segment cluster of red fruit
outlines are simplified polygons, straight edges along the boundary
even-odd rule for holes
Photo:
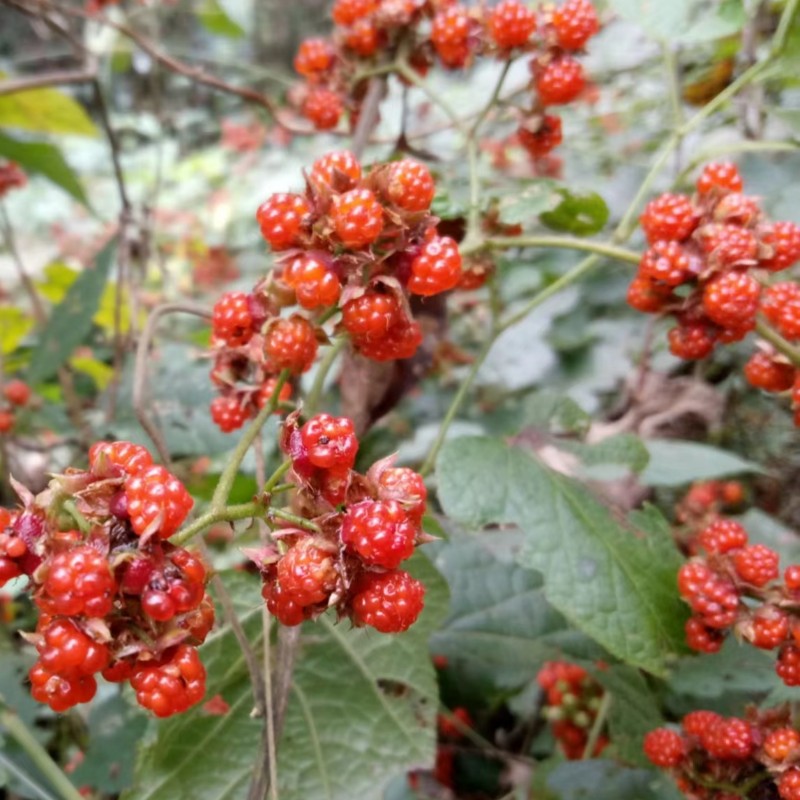
[[[567,759],[576,760],[583,758],[588,745],[589,735],[602,701],[603,689],[582,667],[570,662],[546,662],[537,676],[537,682],[545,694],[544,715],[551,725],[553,736],[559,743]],[[592,757],[598,757],[608,744],[608,736],[602,735],[598,739]]]
[[[35,497],[19,488],[25,506],[19,511],[0,510],[0,587],[13,578],[27,575],[33,599],[41,613],[35,633],[26,635],[40,655],[29,674],[33,697],[59,712],[91,699],[96,692],[96,674],[111,682],[129,681],[140,704],[162,718],[186,710],[204,697],[206,673],[196,650],[214,625],[214,607],[206,592],[207,570],[197,556],[166,541],[183,522],[193,503],[183,484],[163,467],[154,464],[146,449],[128,442],[98,443],[89,450],[89,471],[71,469],[53,479],[47,489]]]
[[[320,413],[299,426],[296,412],[285,423],[281,445],[292,461],[290,475],[297,487],[293,497],[293,510],[314,525],[312,530],[289,527],[272,534],[280,541],[280,549],[250,553],[262,571],[264,583],[262,594],[269,610],[283,624],[293,626],[335,607],[340,618],[349,617],[356,626],[370,626],[384,633],[398,633],[412,626],[423,608],[425,586],[397,566],[412,555],[416,545],[429,539],[420,529],[428,495],[421,475],[408,468],[393,466],[393,456],[378,462],[364,475],[353,471],[358,445],[351,420]]]
[[[4,384],[2,390],[2,395],[8,405],[0,406],[0,434],[10,431],[14,426],[16,420],[13,408],[18,408],[26,406],[30,402],[31,392],[30,387],[24,382],[18,379],[14,379]]]
[[[729,511],[738,507],[745,501],[745,491],[743,485],[738,481],[726,481],[710,480],[694,482],[676,508],[676,518],[679,523],[695,526],[699,523],[705,528],[704,522],[713,520],[723,511]]]
[[[11,190],[24,187],[27,182],[27,177],[24,171],[15,162],[7,162],[0,165],[0,199],[4,196]]]
[[[800,597],[800,565],[792,565],[786,568],[780,583],[779,555],[763,544],[748,545],[748,535],[743,526],[733,520],[719,518],[706,527],[697,537],[696,544],[703,554],[695,557],[681,567],[678,574],[678,585],[681,596],[691,607],[693,615],[686,623],[687,642],[695,650],[710,653],[718,651],[727,632],[733,629],[739,637],[762,649],[771,650],[780,648],[776,665],[776,673],[789,686],[800,686],[800,619],[796,611]]]
[[[760,713],[748,712],[747,718],[725,717],[708,710],[693,711],[682,718],[680,731],[665,727],[651,731],[645,736],[643,746],[646,756],[657,767],[670,770],[680,790],[691,800],[733,800],[754,795],[749,794],[758,787],[758,797],[779,797],[783,800],[800,800],[800,734],[792,724],[789,709],[785,706]]]
[[[792,281],[765,286],[771,273],[781,272],[800,260],[800,226],[790,222],[771,222],[765,219],[757,198],[742,193],[743,182],[735,166],[727,163],[707,164],[697,182],[694,197],[665,193],[649,203],[639,219],[650,247],[644,254],[627,294],[629,304],[642,312],[673,314],[678,324],[669,333],[670,351],[684,359],[700,359],[709,355],[717,344],[739,341],[754,329],[759,312],[789,341],[800,340],[800,287]],[[768,391],[783,391],[793,387],[796,369],[765,342],[747,365],[745,375],[753,385]]]

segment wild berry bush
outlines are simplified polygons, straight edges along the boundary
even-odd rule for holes
[[[800,239],[797,86],[800,4],[723,2],[343,0],[332,2],[0,0],[0,225],[0,494],[0,780],[7,798],[375,800],[641,800],[800,800],[800,516],[794,494],[800,414]]]

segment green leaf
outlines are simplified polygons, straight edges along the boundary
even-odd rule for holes
[[[688,29],[692,0],[614,0],[609,0],[609,6],[621,16],[639,25],[646,30],[649,35],[655,39],[666,40],[676,38]]]
[[[650,455],[649,464],[640,476],[641,482],[647,485],[672,486],[679,486],[698,480],[703,480],[754,472],[765,473],[764,469],[757,464],[726,451],[708,445],[684,441],[660,440],[647,440],[645,444]]]
[[[57,185],[85,206],[91,208],[79,179],[64,159],[59,149],[50,144],[39,142],[25,142],[10,137],[0,132],[0,155],[19,164],[25,171],[31,174],[40,174]]]
[[[16,306],[2,305],[0,309],[0,346],[3,354],[7,355],[15,351],[34,326],[32,317]]]
[[[61,303],[54,309],[32,358],[28,377],[31,383],[39,383],[53,376],[68,359],[75,348],[82,342],[92,329],[92,318],[99,304],[116,252],[116,239],[112,239],[97,256],[93,267],[85,270],[72,285]]]
[[[553,210],[540,213],[540,220],[546,225],[554,230],[572,233],[581,236],[592,235],[602,230],[608,220],[610,212],[603,198],[595,192],[589,192],[580,194],[573,193],[565,189],[558,189],[563,199]]]
[[[499,206],[500,216],[504,223],[526,225],[532,223],[537,216],[543,213],[557,208],[561,200],[560,190],[555,181],[547,179],[541,179],[530,183],[501,200]]]
[[[550,471],[526,453],[489,438],[463,438],[446,443],[439,455],[436,472],[439,499],[447,515],[474,528],[491,523],[518,525],[526,535],[526,545],[519,558],[521,564],[538,570],[545,576],[545,592],[549,601],[573,624],[623,661],[663,676],[667,661],[685,649],[683,627],[686,611],[675,590],[675,577],[680,560],[676,552],[673,559],[653,559],[651,545],[633,529],[624,529],[611,512],[578,483]]]
[[[245,35],[245,30],[236,22],[230,17],[218,0],[204,0],[197,12],[198,19],[207,30],[215,34],[232,38],[240,38]]]
[[[722,0],[722,2],[711,5],[705,9],[701,17],[691,24],[685,32],[676,37],[677,41],[687,44],[698,44],[712,41],[739,34],[747,20],[747,13],[742,0]]]
[[[283,737],[279,745],[278,771],[281,800],[379,800],[392,777],[412,767],[433,763],[435,747],[435,719],[438,702],[436,681],[426,645],[430,633],[438,625],[446,605],[446,587],[426,558],[419,554],[410,561],[410,570],[427,585],[426,608],[416,625],[400,636],[384,636],[372,630],[354,629],[327,616],[303,628]],[[245,665],[228,625],[214,631],[201,651],[208,673],[208,698],[220,694],[231,708],[224,716],[208,716],[198,707],[179,717],[155,724],[157,735],[141,748],[132,787],[124,794],[125,800],[174,800],[179,797],[191,797],[195,800],[236,800],[246,795],[255,759],[259,757],[261,721],[251,718],[252,695]],[[234,571],[222,575],[247,636],[257,652],[260,648],[261,606],[258,579]]]
[[[76,357],[70,359],[70,366],[75,370],[86,375],[93,380],[98,389],[102,391],[107,388],[114,375],[114,369],[107,364],[93,357]]]
[[[652,770],[630,769],[607,760],[595,759],[594,760],[572,761],[565,762],[551,771],[547,780],[547,787],[555,792],[560,800],[633,800],[679,800],[683,797],[669,777]]]
[[[75,134],[89,136],[97,136],[97,129],[82,106],[69,95],[55,88],[38,88],[0,96],[0,127],[8,127],[49,134]]]
[[[599,480],[607,480],[621,477],[631,471],[639,473],[647,466],[649,454],[642,440],[634,434],[624,433],[612,436],[593,444],[588,444],[571,440],[558,440],[553,445],[580,458],[580,473],[581,477]]]

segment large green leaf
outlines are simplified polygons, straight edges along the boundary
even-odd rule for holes
[[[91,136],[97,136],[97,129],[82,106],[66,93],[54,88],[37,88],[0,96],[0,127],[18,128],[38,133],[59,134],[75,134]]]
[[[426,608],[418,622],[405,634],[387,637],[372,630],[354,630],[327,617],[304,626],[282,741],[279,745],[278,768],[281,800],[378,800],[392,777],[412,766],[427,765],[433,762],[435,746],[435,720],[438,698],[435,676],[428,654],[427,639],[446,611],[446,586],[425,557],[418,554],[410,563],[410,570],[427,584]],[[199,707],[177,718],[154,724],[158,733],[140,750],[133,787],[124,794],[125,800],[237,800],[245,795],[260,744],[260,722],[251,718],[252,698],[247,671],[232,634],[226,625],[213,633],[201,651],[208,670],[208,697],[220,694],[231,708],[224,716],[207,716]],[[237,572],[222,575],[250,642],[259,650],[261,614],[258,580]]]
[[[678,486],[697,480],[705,480],[751,472],[764,472],[763,468],[757,464],[724,450],[708,445],[687,441],[649,440],[644,443],[650,455],[649,463],[640,476],[642,482],[649,485]]]
[[[547,778],[547,787],[556,793],[559,800],[640,800],[679,800],[683,797],[669,777],[652,770],[630,769],[608,760],[597,759],[581,761],[568,761],[558,766],[550,772]]]
[[[64,159],[59,149],[53,145],[41,142],[29,142],[17,140],[0,132],[0,155],[19,164],[27,172],[31,174],[41,174],[64,190],[88,208],[89,203],[79,179]]]
[[[94,266],[85,270],[71,286],[63,300],[54,310],[43,333],[39,344],[33,355],[28,376],[31,383],[38,383],[54,375],[91,331],[94,316],[106,285],[116,251],[116,239],[112,239],[96,257]]]
[[[680,558],[664,558],[665,547],[655,539],[655,532],[623,527],[611,512],[578,483],[549,470],[525,452],[488,438],[463,438],[446,443],[437,460],[438,496],[446,513],[457,521],[477,527],[492,523],[519,525],[527,537],[519,562],[544,574],[546,598],[573,624],[623,661],[663,676],[667,661],[683,649],[683,622],[687,613],[675,590],[675,577]]]

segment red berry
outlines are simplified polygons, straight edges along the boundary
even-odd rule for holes
[[[779,576],[779,554],[762,544],[757,544],[749,546],[738,551],[734,555],[734,564],[737,575],[744,581],[758,587],[762,587]]]
[[[131,685],[135,691],[137,702],[143,707],[151,711],[158,717],[168,717],[174,714],[183,712],[200,701],[205,694],[206,671],[195,648],[181,643],[176,649],[167,651],[155,662],[139,662],[130,680]]]
[[[419,527],[426,508],[427,490],[422,475],[407,467],[391,467],[381,472],[378,483],[378,496],[381,501],[394,501],[400,504],[410,519]]]
[[[413,259],[410,267],[411,273],[407,285],[410,292],[417,295],[430,296],[452,289],[457,285],[461,276],[461,270],[462,262],[457,243],[452,238],[436,236],[423,244],[422,249]]]
[[[112,610],[116,584],[106,556],[88,544],[54,555],[47,564],[46,574],[38,604],[42,610],[51,615],[74,616],[82,614],[88,617],[102,618],[109,614]]]
[[[383,361],[407,359],[414,356],[423,339],[419,323],[402,321],[387,332],[385,338],[375,339],[354,339],[353,344],[361,355],[377,361]]]
[[[759,258],[759,265],[774,272],[786,269],[800,260],[800,227],[792,222],[774,222],[763,229],[761,233],[761,244],[769,249],[769,255]]]
[[[410,159],[405,159],[394,163],[389,167],[386,180],[386,195],[388,199],[403,210],[411,212],[420,212],[428,209],[435,195],[435,183],[427,167],[420,163]]]
[[[704,653],[714,653],[720,650],[724,641],[724,635],[718,630],[708,627],[704,622],[702,618],[696,617],[692,617],[685,623],[685,632],[687,645],[692,649]]]
[[[788,686],[800,686],[800,647],[794,644],[787,644],[781,648],[776,666],[776,672],[783,682]]]
[[[333,554],[328,550],[317,546],[311,538],[301,540],[284,555],[277,563],[277,576],[281,589],[292,602],[301,607],[305,607],[326,602],[335,588],[338,577]]]
[[[349,151],[335,151],[322,156],[314,162],[309,174],[309,180],[317,186],[332,189],[338,191],[345,191],[350,189],[361,180],[362,172],[358,159]]]
[[[390,329],[401,319],[401,313],[400,303],[394,295],[372,292],[369,291],[348,301],[342,308],[342,326],[352,336],[364,339],[380,339],[385,337]]]
[[[701,320],[695,321],[679,319],[677,326],[671,329],[668,334],[670,352],[677,357],[689,360],[695,360],[705,358],[713,351],[719,336],[719,330],[709,323]]]
[[[760,284],[753,276],[743,271],[729,271],[715,276],[705,286],[703,293],[703,309],[710,319],[722,327],[739,329],[751,327],[755,324],[755,317],[758,309],[761,290]]]
[[[383,38],[382,33],[370,19],[363,19],[356,22],[346,33],[344,37],[344,42],[346,46],[360,56],[366,58],[375,54],[381,45]]]
[[[643,745],[644,752],[648,759],[656,766],[667,769],[675,767],[683,760],[686,754],[686,743],[682,736],[677,732],[667,728],[660,728],[649,732],[644,738]]]
[[[546,106],[564,104],[571,102],[582,92],[585,85],[585,78],[582,65],[569,55],[563,55],[551,61],[538,71],[535,82],[541,103]]]
[[[789,282],[783,282],[771,286],[766,289],[762,297],[761,310],[767,318],[778,330],[783,336],[789,339],[795,339],[800,338],[800,285]]]
[[[736,619],[739,608],[739,596],[733,584],[715,573],[704,563],[696,561],[684,564],[680,569],[678,575],[678,586],[680,594],[696,614],[702,617],[703,623],[714,628],[724,628],[732,625]]]
[[[635,309],[644,313],[658,313],[664,310],[665,306],[674,298],[671,287],[666,284],[660,283],[638,273],[632,281],[628,288],[626,298],[629,305]]]
[[[724,554],[746,546],[748,542],[748,535],[743,526],[733,520],[725,519],[717,519],[704,529],[698,536],[698,544],[710,554]]]
[[[367,189],[353,189],[345,193],[334,197],[331,216],[337,235],[347,247],[355,249],[361,248],[373,243],[378,237],[383,229],[383,208],[373,193]]]
[[[127,475],[134,475],[153,465],[150,453],[144,447],[125,441],[117,441],[115,442],[97,442],[90,447],[89,454],[89,461],[90,469],[96,472],[99,468],[108,469],[102,466],[101,459],[105,464],[120,468]]]
[[[416,527],[397,502],[390,501],[386,502],[365,500],[348,508],[342,523],[341,540],[350,550],[356,552],[367,564],[392,570],[413,554],[416,535]]]
[[[316,356],[318,345],[314,326],[306,319],[298,315],[292,315],[291,317],[278,319],[269,329],[265,338],[265,351],[269,365],[275,372],[286,369],[296,375],[309,370]]]
[[[193,505],[193,500],[181,482],[161,465],[148,467],[127,481],[125,488],[131,525],[137,536],[149,536],[154,534],[165,540],[176,532],[185,519]]]
[[[536,16],[533,10],[517,0],[503,0],[490,11],[488,21],[488,33],[498,47],[505,49],[524,46],[536,28]]]
[[[681,724],[684,731],[688,736],[701,739],[712,726],[722,719],[719,714],[706,710],[700,710],[691,712],[683,717]]]
[[[341,283],[336,273],[332,271],[330,260],[325,254],[315,251],[309,251],[298,256],[288,265],[284,273],[284,278],[287,283],[294,288],[298,302],[304,308],[311,310],[320,307],[329,307],[335,305],[341,292]]]
[[[301,76],[310,77],[327,72],[333,65],[336,55],[335,50],[328,40],[321,38],[310,38],[302,41],[294,60],[294,68]]]
[[[697,226],[698,218],[697,212],[688,197],[681,195],[667,193],[659,196],[648,203],[639,219],[648,242],[652,245],[661,240],[670,241],[682,241],[688,238]]]
[[[312,122],[315,128],[319,130],[329,130],[336,127],[340,119],[344,109],[342,98],[338,93],[322,87],[314,87],[308,92],[302,106],[303,115]]]
[[[718,223],[709,223],[699,230],[700,243],[703,250],[714,264],[723,267],[732,267],[743,263],[749,264],[755,261],[758,245],[755,236],[751,230],[734,225]]]
[[[67,677],[60,676],[45,668],[40,662],[36,662],[28,673],[31,684],[31,695],[37,701],[49,705],[54,712],[61,713],[78,704],[88,702],[94,697],[97,687],[95,679],[90,675],[74,675]]]
[[[383,633],[397,633],[407,630],[417,619],[423,608],[425,589],[422,583],[418,581],[402,570],[380,573],[363,573],[353,587],[352,618],[355,625],[359,626],[368,625]]]
[[[753,386],[769,392],[782,392],[791,389],[794,383],[795,369],[791,364],[768,352],[758,350],[750,358],[744,368],[744,375],[748,382]]]
[[[744,720],[733,718],[720,718],[710,724],[701,737],[701,742],[706,751],[714,758],[725,760],[745,760],[749,758],[755,748],[755,743],[751,726]]]
[[[256,404],[259,409],[263,409],[271,400],[275,392],[278,381],[276,377],[270,377],[262,385],[256,394]],[[284,383],[278,396],[278,404],[285,403],[290,400],[292,393],[292,386],[288,383]],[[275,413],[280,413],[280,409],[276,408]]]
[[[526,125],[520,126],[517,133],[520,144],[533,158],[539,158],[547,154],[561,144],[563,136],[562,131],[562,122],[560,117],[544,113],[534,130]]]
[[[556,34],[557,41],[560,47],[569,50],[578,50],[583,48],[588,40],[599,31],[599,23],[596,11],[591,3],[586,0],[567,0],[560,7],[553,10],[550,21]]]
[[[222,396],[214,398],[211,402],[210,407],[210,415],[212,420],[220,429],[224,433],[228,433],[241,428],[250,416],[237,397],[233,396]]]
[[[760,203],[757,199],[738,192],[733,192],[722,197],[717,203],[713,211],[713,221],[748,227],[755,223],[761,215]]]
[[[285,590],[277,580],[267,580],[262,589],[262,596],[266,603],[268,611],[283,625],[291,627],[299,625],[312,616],[312,609],[298,604],[290,593]]]
[[[696,271],[693,258],[681,245],[674,241],[657,241],[643,255],[639,265],[639,274],[653,281],[660,281],[670,287],[678,286],[691,278]]]
[[[784,572],[784,581],[787,589],[792,592],[800,590],[800,565],[790,565]]]
[[[332,16],[335,23],[341,26],[348,26],[376,11],[378,4],[377,0],[336,0],[332,10]]]
[[[743,189],[743,182],[736,166],[731,163],[711,163],[706,166],[697,181],[696,187],[699,194],[739,192]]]
[[[800,800],[800,768],[792,767],[782,774],[777,783],[779,797],[783,800]]]
[[[110,660],[108,646],[94,641],[70,619],[57,619],[46,626],[42,632],[42,639],[37,645],[42,666],[49,671],[67,678],[83,675],[91,675],[105,668]]]
[[[212,332],[215,337],[232,347],[244,345],[250,340],[254,332],[253,320],[250,309],[248,295],[243,292],[227,292],[215,303],[212,314]]]
[[[469,40],[471,32],[471,25],[469,17],[465,9],[459,5],[452,5],[436,14],[432,22],[431,31],[431,41],[439,57],[445,66],[452,68],[464,67],[470,56]]]
[[[12,429],[15,423],[15,419],[14,414],[6,410],[0,410],[0,433],[7,433]]]
[[[800,733],[793,728],[784,727],[771,731],[765,738],[763,746],[765,753],[772,759],[778,762],[782,762],[791,759],[800,746]]]
[[[752,633],[749,639],[754,646],[763,649],[771,650],[781,645],[789,636],[790,630],[789,620],[785,612],[773,606],[765,605],[756,612],[752,620]]]
[[[327,469],[348,470],[353,467],[358,449],[358,444],[352,420],[345,417],[338,418],[323,413],[310,418],[300,430],[300,436],[309,461],[318,468]]]
[[[311,208],[307,200],[300,195],[294,194],[278,193],[271,196],[259,206],[256,215],[263,236],[274,250],[279,251],[297,245],[302,231],[307,223],[307,219],[311,213]]]
[[[14,379],[7,382],[3,387],[3,394],[8,401],[13,405],[20,406],[26,406],[31,396],[31,388],[23,381],[18,379]]]

